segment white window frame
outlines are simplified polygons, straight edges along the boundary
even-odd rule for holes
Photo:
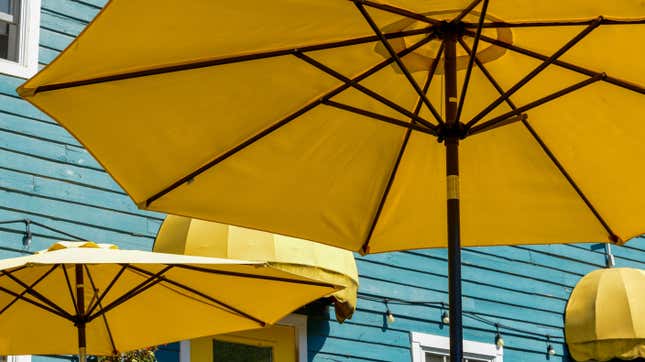
[[[450,341],[449,337],[440,336],[416,332],[411,332],[410,336],[411,344],[412,362],[425,362],[425,352],[435,353],[448,356],[450,349]],[[494,343],[484,343],[464,340],[463,345],[465,358],[487,359],[491,362],[503,362],[503,347],[498,348]]]
[[[307,333],[307,316],[299,314],[290,314],[277,323],[279,325],[290,326],[294,328],[296,337],[298,362],[308,362]],[[190,362],[190,340],[180,341],[179,362]],[[29,362],[31,361],[14,361],[16,362]],[[10,362],[15,362],[13,361],[7,361]]]
[[[2,356],[0,357],[0,361],[5,362],[31,362],[31,355],[12,355],[10,356]]]
[[[18,38],[18,62],[0,58],[0,73],[21,78],[29,78],[36,74],[38,70],[38,54],[40,26],[40,18],[41,0],[22,0],[20,3],[20,18],[19,22],[20,28]]]

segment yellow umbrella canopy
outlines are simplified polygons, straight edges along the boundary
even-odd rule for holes
[[[645,70],[641,40],[645,38],[645,5],[639,0],[607,1],[491,0],[486,9],[474,67],[468,67],[482,9],[481,1],[345,1],[281,0],[220,3],[207,0],[194,0],[181,9],[182,22],[178,22],[176,2],[112,0],[88,27],[53,63],[18,89],[21,95],[69,129],[114,177],[140,207],[275,232],[350,249],[371,252],[446,246],[446,191],[444,146],[436,141],[446,119],[444,63],[446,33],[458,31],[456,55],[458,86],[471,68],[465,96],[458,95],[463,139],[460,151],[461,242],[463,246],[626,240],[642,232],[645,168],[632,166],[632,161],[645,159],[645,148],[640,144],[645,132],[643,90]],[[363,8],[407,70],[405,74],[355,4]],[[429,82],[421,102],[417,89]],[[445,24],[465,13],[452,29]]]
[[[276,322],[296,308],[341,288],[329,283],[279,270],[265,263],[238,260],[156,253],[131,250],[119,250],[113,245],[88,242],[58,242],[47,250],[33,255],[0,261],[0,355],[29,354],[85,354],[105,355],[189,338],[255,328]]]
[[[635,166],[645,157],[644,49],[640,44],[645,37],[645,4],[640,0],[605,1],[597,0],[466,0],[444,1],[408,0],[291,0],[227,2],[196,0],[182,7],[180,22],[175,1],[112,0],[86,29],[55,61],[18,89],[19,94],[68,128],[94,155],[141,208],[259,229],[367,253],[449,246],[451,341],[461,341],[460,246],[577,242],[623,242],[642,232],[645,168]],[[452,344],[453,361],[461,361],[461,346]]]
[[[574,289],[567,305],[565,319],[565,334],[570,353],[576,361],[606,361],[615,358],[623,360],[630,360],[645,357],[645,271],[637,269],[622,268],[599,270],[592,272],[581,279]]]
[[[353,254],[346,250],[308,241],[255,230],[172,215],[167,215],[157,235],[153,249],[156,252],[259,261],[267,262],[271,267],[294,274],[342,286],[345,288],[330,295],[335,304],[336,319],[341,322],[352,316],[356,306],[358,283],[358,273]]]

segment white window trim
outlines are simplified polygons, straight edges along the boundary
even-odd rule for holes
[[[442,354],[448,354],[450,350],[450,341],[449,337],[440,336],[416,332],[411,332],[410,338],[412,347],[411,346],[412,362],[421,362],[425,361],[425,352],[431,352]],[[493,362],[503,362],[503,347],[499,348],[493,343],[484,343],[464,340],[463,345],[465,357],[490,359]]]
[[[290,314],[284,318],[279,322],[277,324],[290,326],[294,327],[297,343],[298,362],[308,362],[307,330],[307,316],[300,314]]]
[[[38,70],[38,54],[40,26],[40,18],[41,0],[23,0],[20,4],[21,8],[20,13],[19,54],[17,62],[4,59],[0,59],[0,73],[23,78],[29,78],[36,74]]]
[[[6,362],[31,362],[31,355],[10,355],[12,356],[7,356],[3,358]]]
[[[299,314],[290,314],[277,323],[276,324],[294,327],[297,344],[298,362],[308,362],[307,333],[307,316]],[[190,362],[190,340],[180,341],[179,362]],[[29,361],[7,361],[10,362],[31,362]]]

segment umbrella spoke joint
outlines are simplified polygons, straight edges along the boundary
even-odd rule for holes
[[[468,130],[465,124],[461,122],[457,122],[449,125],[447,124],[443,124],[438,127],[437,132],[437,141],[442,144],[447,138],[452,137],[456,137],[460,139],[464,139],[465,137],[469,135]]]

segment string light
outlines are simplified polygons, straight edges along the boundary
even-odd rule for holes
[[[500,332],[498,323],[495,323],[496,330],[495,343],[497,347],[497,349],[499,349],[503,348],[504,344],[504,341]]]
[[[34,235],[32,231],[32,226],[36,226],[56,233],[72,240],[82,241],[87,239],[71,234],[51,226],[49,226],[43,223],[24,218],[25,219],[16,219],[10,220],[0,221],[0,225],[16,224],[23,223],[25,228],[22,240],[22,244],[24,249],[28,249],[33,239]],[[3,229],[3,231],[16,232],[16,230],[12,229]],[[59,238],[60,236],[55,237],[47,235],[41,235],[48,238]]]
[[[553,339],[564,340],[564,337],[553,336],[538,333],[534,331],[509,326],[505,326],[498,322],[492,321],[481,315],[475,312],[467,311],[463,311],[464,316],[489,325],[495,328],[495,344],[498,349],[504,348],[505,344],[501,330],[502,328],[516,333],[520,335],[542,340],[546,339],[547,345],[547,355],[552,356],[557,353],[551,342]],[[385,313],[388,323],[393,323],[395,319],[390,309],[390,305],[395,304],[424,306],[438,308],[442,311],[441,319],[441,323],[448,326],[450,322],[450,317],[447,309],[448,303],[436,301],[414,301],[392,298],[385,298],[363,293],[358,293],[359,298],[384,303],[386,309]]]
[[[449,325],[450,321],[449,313],[448,311],[444,311],[442,314],[442,319],[441,319],[443,324],[448,325]]]
[[[548,335],[546,335],[547,343],[548,343],[547,348],[547,353],[549,356],[553,356],[557,353],[550,342],[550,336]]]
[[[441,309],[442,313],[441,318],[441,323],[444,325],[449,325],[450,321],[449,312],[447,311],[443,302],[441,302]]]
[[[31,223],[31,219],[24,219],[25,227],[25,234],[23,237],[22,241],[23,247],[28,248],[30,245],[32,241],[32,235],[30,227]]]
[[[390,324],[394,323],[396,320],[394,316],[389,308],[388,301],[386,298],[384,301],[386,308],[386,315],[387,323]]]

